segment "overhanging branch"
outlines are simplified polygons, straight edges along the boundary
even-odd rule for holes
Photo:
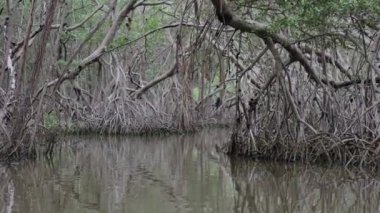
[[[224,0],[211,0],[212,4],[213,4],[216,11],[216,14],[219,20],[220,21],[225,24],[243,32],[253,33],[264,40],[269,38],[280,45],[289,52],[290,55],[303,66],[305,70],[309,75],[316,83],[320,84],[322,83],[313,67],[309,63],[306,57],[303,55],[301,50],[295,46],[290,44],[290,43],[284,36],[271,32],[267,25],[253,21],[251,23],[241,19],[234,14],[229,10],[228,6]]]

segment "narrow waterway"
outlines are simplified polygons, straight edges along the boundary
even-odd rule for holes
[[[102,212],[162,213],[181,212],[192,212],[196,213],[209,212],[310,212],[380,212],[380,183],[378,179],[361,172],[346,171],[343,167],[326,168],[318,166],[305,166],[293,164],[258,162],[245,159],[231,159],[215,152],[215,146],[228,140],[229,132],[225,129],[213,129],[190,135],[181,135],[157,137],[115,137],[87,136],[64,138],[62,146],[55,153],[54,159],[48,161],[43,159],[10,167],[0,167],[0,212],[39,213],[65,212],[69,213]]]

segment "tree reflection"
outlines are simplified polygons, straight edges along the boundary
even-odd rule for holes
[[[376,212],[379,208],[379,183],[377,179],[368,176],[364,173],[351,173],[339,167],[333,168],[326,168],[315,166],[258,162],[247,159],[231,158],[216,152],[215,145],[227,141],[229,134],[227,130],[208,130],[196,134],[155,137],[77,137],[67,138],[60,150],[49,162],[43,159],[37,161],[0,169],[0,209],[4,213],[9,205],[14,212],[37,212],[41,213],[60,212],[194,212],[315,212]]]
[[[234,158],[230,162],[230,170],[236,192],[234,207],[235,212],[377,212],[380,207],[379,202],[379,181],[368,176],[364,173],[356,173],[353,177],[351,172],[339,167],[331,168],[325,168],[317,166],[309,166],[293,164],[273,163],[259,163],[251,160]]]

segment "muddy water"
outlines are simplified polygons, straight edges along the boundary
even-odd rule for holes
[[[6,168],[0,168],[0,212],[32,212],[41,213],[64,212],[130,212],[134,213],[209,212],[369,212],[380,212],[380,183],[377,178],[371,177],[364,172],[352,172],[340,167],[331,168],[259,162],[241,159],[230,159],[217,153],[214,148],[216,144],[226,141],[229,134],[227,130],[207,130],[193,135],[161,137],[72,137],[64,139],[62,146],[50,162],[43,159]]]

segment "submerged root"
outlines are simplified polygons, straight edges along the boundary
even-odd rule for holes
[[[26,159],[34,159],[37,155],[36,148],[20,144],[13,144],[15,145],[7,146],[3,146],[0,151],[0,157],[1,155],[0,161],[3,162],[11,162],[20,161]]]
[[[379,141],[368,141],[363,139],[359,139],[353,136],[346,136],[342,139],[330,134],[318,134],[308,138],[307,140],[300,142],[293,140],[286,139],[269,141],[262,138],[257,137],[255,141],[247,133],[234,133],[229,143],[225,144],[222,150],[225,154],[236,156],[246,156],[258,159],[265,159],[291,162],[300,161],[306,163],[330,163],[328,164],[338,163],[347,166],[353,166],[368,167],[374,169],[378,169],[380,161],[378,153]]]
[[[34,139],[29,139],[31,138],[29,134],[27,134],[20,140],[11,141],[6,139],[3,136],[1,142],[0,147],[0,162],[16,162],[28,159],[35,159],[40,151],[45,155],[52,155],[53,153],[54,145],[56,144],[58,133],[54,130],[48,130],[41,127],[37,132]]]
[[[94,132],[104,134],[139,134],[185,132],[192,132],[198,129],[198,127],[209,124],[227,124],[231,121],[232,114],[228,112],[224,111],[221,117],[221,111],[216,111],[211,105],[202,112],[192,109],[188,109],[184,110],[174,104],[174,101],[169,98],[163,101],[150,102],[146,100],[134,100],[127,97],[122,97],[125,99],[113,103],[107,102],[99,102],[90,109],[86,108],[72,108],[65,114],[72,115],[64,119],[63,124],[68,132]]]

